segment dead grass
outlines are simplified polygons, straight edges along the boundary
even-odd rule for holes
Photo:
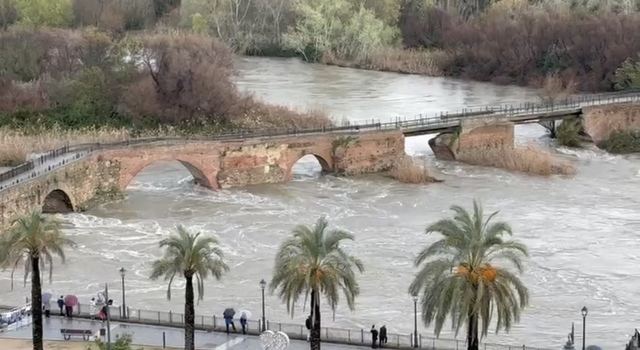
[[[458,159],[462,161],[470,164],[494,167],[536,175],[548,176],[556,174],[563,175],[573,175],[576,171],[575,167],[569,162],[558,158],[554,156],[550,153],[535,146],[520,147],[512,148],[508,147],[500,148],[490,148],[476,149],[472,151],[468,151],[458,155]]]
[[[369,54],[365,57],[353,60],[348,60],[340,58],[330,52],[323,55],[321,62],[327,64],[348,67],[381,71],[385,71],[412,74],[419,74],[431,76],[443,76],[442,67],[446,67],[452,56],[440,50],[432,50],[428,51],[422,50],[405,49],[389,47],[379,49]]]
[[[311,108],[303,111],[284,106],[267,104],[252,97],[247,97],[243,103],[242,113],[233,117],[231,122],[235,128],[242,129],[256,130],[267,129],[307,129],[327,127],[332,126],[333,122],[327,113],[323,110],[319,108]]]
[[[397,160],[389,174],[393,178],[403,183],[418,184],[431,183],[440,181],[431,176],[430,172],[426,165],[417,164],[415,160],[409,156],[405,156]]]
[[[29,154],[45,152],[69,144],[76,144],[100,142],[109,142],[122,141],[130,138],[129,132],[125,129],[110,129],[102,128],[74,130],[65,130],[58,128],[42,131],[37,134],[29,134],[12,129],[4,128],[0,128],[0,166],[14,166],[24,162]]]

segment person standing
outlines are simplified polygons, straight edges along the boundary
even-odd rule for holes
[[[379,335],[379,347],[382,348],[384,343],[385,345],[387,342],[387,332],[386,325],[384,325],[380,328]]]
[[[372,343],[371,347],[373,348],[377,348],[376,343],[377,345],[378,334],[378,330],[376,330],[375,325],[372,325],[371,332],[372,339]]]
[[[90,301],[89,308],[90,316],[91,320],[94,320],[97,312],[97,304],[95,298],[96,297],[92,297]]]
[[[247,316],[245,312],[243,312],[241,316],[240,321],[242,328],[242,333],[245,334],[246,334],[247,322]]]
[[[63,296],[61,295],[57,301],[57,304],[59,308],[60,312],[60,316],[64,316],[64,307],[65,305]]]
[[[73,306],[71,305],[66,305],[65,303],[65,307],[66,315],[68,318],[72,318],[73,314]]]
[[[43,307],[45,318],[50,318],[50,304],[48,300],[46,303],[43,303]]]
[[[309,315],[306,320],[305,323],[305,324],[307,331],[307,340],[309,343],[310,339],[310,333],[312,324],[311,315]]]
[[[234,323],[233,320],[233,316],[229,314],[224,314],[223,316],[225,320],[226,332],[228,335],[229,333],[229,326],[231,326],[234,332],[236,332],[236,328]]]

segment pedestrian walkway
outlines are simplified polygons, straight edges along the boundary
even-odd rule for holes
[[[159,347],[163,347],[163,333],[165,341],[164,346],[178,348],[184,347],[184,333],[182,329],[175,328],[111,322],[111,338],[113,342],[119,336],[126,334],[131,335],[134,344],[138,345]],[[259,338],[255,336],[232,334],[228,335],[218,332],[195,331],[195,340],[197,349],[210,350],[257,350],[262,348]],[[43,320],[43,340],[63,340],[60,330],[61,328],[74,329],[89,329],[93,331],[94,336],[99,336],[100,328],[106,328],[106,323],[77,318],[69,319],[56,316]],[[8,329],[0,333],[0,338],[31,339],[32,333],[31,326],[27,325],[16,329]],[[367,348],[357,346],[323,343],[323,349],[334,350],[358,350]],[[307,350],[309,346],[308,342],[292,339],[288,350]],[[82,341],[81,337],[69,341]]]

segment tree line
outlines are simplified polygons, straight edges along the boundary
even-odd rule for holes
[[[488,334],[490,326],[495,325],[496,332],[509,329],[519,321],[521,311],[528,305],[529,292],[517,275],[523,272],[523,259],[528,254],[525,245],[511,239],[512,229],[507,223],[492,221],[498,212],[485,216],[479,203],[474,202],[472,212],[458,206],[451,206],[454,216],[436,221],[425,229],[426,234],[438,234],[437,239],[419,252],[414,261],[417,272],[408,290],[409,294],[420,298],[422,322],[427,326],[434,325],[434,334],[439,335],[448,317],[456,333],[466,328],[467,350],[478,350],[481,338]],[[358,275],[364,271],[364,264],[344,245],[355,237],[342,229],[330,229],[327,220],[322,216],[314,225],[299,225],[292,230],[291,235],[282,242],[276,254],[273,274],[269,287],[271,293],[276,293],[292,315],[296,307],[309,303],[310,331],[310,350],[319,350],[321,346],[321,314],[320,303],[325,300],[334,313],[342,296],[350,309],[355,310],[355,299],[359,294]],[[0,235],[0,269],[12,269],[12,276],[18,266],[24,265],[25,279],[31,277],[33,350],[43,350],[41,267],[48,266],[50,280],[54,257],[65,259],[65,249],[76,244],[64,236],[58,222],[50,217],[35,212],[17,220],[10,230]],[[164,252],[164,256],[151,264],[150,278],[154,280],[162,278],[168,282],[167,298],[171,299],[171,283],[177,278],[185,278],[185,350],[195,350],[194,334],[195,324],[194,313],[195,293],[201,301],[205,286],[204,281],[209,278],[220,280],[229,269],[217,238],[192,232],[178,225],[177,233],[160,241],[159,246]]]

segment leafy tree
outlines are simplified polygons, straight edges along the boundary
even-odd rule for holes
[[[96,340],[94,345],[97,347],[97,350],[133,350],[132,342],[132,338],[130,334],[123,334],[116,339],[109,349],[107,348],[107,344],[99,339]],[[94,350],[93,346],[89,346],[87,350]],[[139,350],[144,350],[140,346]]]
[[[0,235],[0,268],[12,268],[11,277],[19,264],[24,264],[24,283],[29,275],[31,275],[31,289],[32,337],[34,350],[43,350],[42,306],[41,267],[49,266],[49,278],[51,282],[53,269],[53,257],[58,256],[64,263],[65,257],[64,248],[75,244],[61,233],[59,223],[54,220],[47,218],[36,211],[29,215],[18,219],[7,233]],[[13,289],[13,278],[11,285]]]
[[[343,58],[351,59],[365,56],[373,49],[391,44],[395,36],[396,31],[377,18],[373,11],[363,6],[355,7],[347,0],[305,0],[298,3],[296,9],[298,17],[295,27],[285,36],[285,45],[298,53],[307,61],[318,61],[325,52],[332,52]]]
[[[335,312],[339,299],[339,294],[341,290],[350,309],[354,310],[354,299],[360,293],[354,269],[360,272],[365,271],[362,262],[345,251],[340,243],[345,240],[353,240],[353,235],[340,230],[328,230],[328,221],[322,216],[313,227],[302,225],[296,227],[292,232],[292,236],[282,243],[276,256],[274,275],[270,284],[270,289],[272,293],[278,290],[279,297],[286,303],[288,311],[293,315],[295,304],[303,294],[305,298],[305,302],[310,295],[311,317],[312,322],[310,349],[315,350],[320,350],[320,332],[321,328],[320,305],[321,294],[324,294],[331,308]]]
[[[161,277],[168,281],[167,299],[171,300],[171,286],[174,279],[177,275],[181,275],[186,279],[185,300],[185,350],[195,350],[194,335],[195,322],[194,301],[193,281],[195,277],[198,294],[198,300],[202,300],[204,292],[204,281],[210,275],[219,280],[229,268],[223,260],[223,253],[216,238],[210,237],[202,237],[200,233],[193,234],[189,232],[182,226],[177,226],[177,234],[160,241],[159,246],[165,249],[164,257],[153,262],[150,278],[155,280]]]
[[[513,323],[519,320],[521,310],[527,305],[529,296],[527,289],[515,274],[497,264],[504,263],[512,264],[518,272],[522,272],[523,266],[521,258],[527,255],[527,249],[523,244],[503,238],[512,235],[511,227],[505,222],[491,222],[497,211],[485,218],[481,206],[474,201],[473,213],[467,212],[464,208],[457,206],[450,207],[455,214],[452,219],[442,219],[426,228],[426,234],[437,232],[443,237],[421,251],[415,260],[415,265],[420,268],[408,291],[413,295],[421,295],[422,317],[426,327],[435,324],[434,331],[438,336],[448,315],[451,319],[453,328],[457,334],[465,322],[467,330],[467,349],[477,350],[479,346],[478,334],[486,335],[494,313],[497,317],[496,332],[502,329],[509,330]]]
[[[72,18],[72,7],[71,0],[17,0],[17,6],[21,23],[33,26],[67,27],[71,24]]]
[[[632,58],[628,58],[628,59],[624,61],[622,65],[616,70],[614,79],[615,85],[616,90],[640,89],[640,59],[633,60]]]

